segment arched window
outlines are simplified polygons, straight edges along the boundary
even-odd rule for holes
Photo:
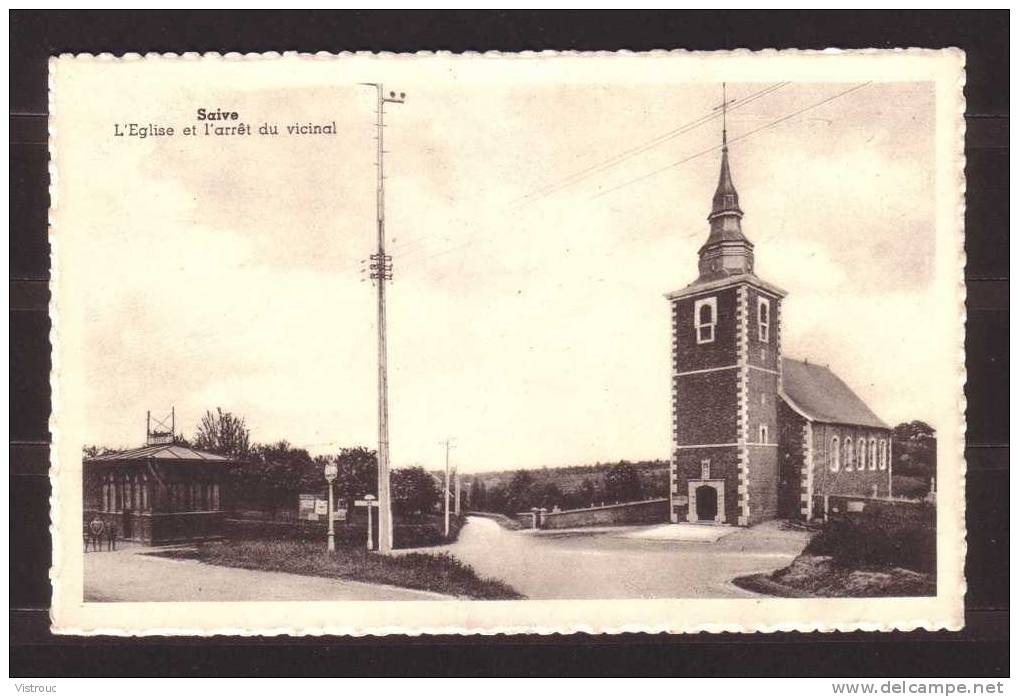
[[[843,444],[843,469],[846,471],[852,471],[853,467],[853,442],[851,437],[845,437]]]
[[[856,456],[857,464],[857,469],[861,471],[865,470],[867,465],[867,439],[860,437],[857,442],[857,452]]]
[[[829,458],[829,466],[831,472],[839,472],[839,446],[840,442],[839,438],[836,436],[831,439],[830,449],[828,454]]]
[[[757,307],[758,333],[759,341],[767,343],[769,340],[770,312],[770,303],[768,299],[759,297]]]
[[[763,444],[768,444],[768,426],[765,424],[759,424],[759,442]]]
[[[880,454],[879,467],[881,471],[886,470],[887,466],[888,458],[888,441],[883,439],[880,442]]]
[[[696,301],[694,307],[694,319],[696,335],[698,344],[709,343],[714,341],[715,335],[715,328],[717,321],[717,299],[714,297],[700,299]]]
[[[876,470],[878,466],[878,442],[875,437],[871,437],[869,443],[869,457],[868,464],[870,470]]]

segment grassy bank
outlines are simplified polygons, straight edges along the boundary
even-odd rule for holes
[[[297,520],[278,521],[246,516],[236,515],[227,519],[225,527],[225,535],[232,540],[287,540],[305,542],[325,542],[327,533],[326,523]],[[443,534],[444,524],[442,515],[431,514],[414,517],[398,517],[395,522],[394,533],[394,548],[407,549],[451,544],[457,540],[464,521],[463,517],[450,516],[450,536],[448,540]],[[338,547],[365,547],[367,536],[366,520],[362,519],[352,523],[337,523],[335,527],[335,540]],[[374,536],[378,534],[377,521],[373,521]]]
[[[907,510],[890,507],[865,516],[840,518],[829,521],[790,566],[768,574],[756,574],[733,579],[736,585],[755,592],[788,597],[908,597],[931,596],[936,594],[935,562],[936,558],[936,534],[933,508]]]
[[[362,548],[338,548],[335,554],[327,555],[323,543],[281,539],[271,540],[247,540],[204,543],[192,549],[160,551],[159,556],[182,559],[191,559],[211,564],[257,570],[282,572],[391,585],[477,599],[514,599],[523,597],[510,586],[498,580],[479,577],[472,567],[447,554],[433,554],[413,553],[395,556],[384,556],[368,552]]]

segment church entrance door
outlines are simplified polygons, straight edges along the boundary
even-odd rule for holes
[[[704,485],[697,488],[695,492],[696,498],[696,512],[698,521],[706,521],[715,522],[718,511],[718,495],[716,489],[711,486]]]

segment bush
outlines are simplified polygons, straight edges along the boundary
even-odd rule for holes
[[[923,506],[918,509],[894,506],[872,506],[860,514],[852,514],[832,518],[803,550],[806,554],[831,557],[836,565],[847,568],[888,568],[899,567],[932,574],[936,566],[936,526],[933,506]]]
[[[291,541],[326,543],[327,531],[325,522],[302,521],[298,520],[283,522],[227,519],[226,524],[226,537],[235,540]],[[450,515],[450,539],[446,540],[443,535],[443,520],[441,516],[423,516],[407,521],[397,520],[393,535],[395,548],[401,549],[442,545],[457,540],[463,519]],[[363,524],[336,524],[334,541],[338,547],[366,547],[367,529]],[[373,526],[377,534],[377,520]]]
[[[927,496],[930,490],[930,480],[925,477],[918,477],[895,474],[893,474],[892,480],[892,488],[894,496],[902,498],[917,499],[922,499]]]

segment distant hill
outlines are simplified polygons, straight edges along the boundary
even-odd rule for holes
[[[606,475],[614,468],[618,469],[620,465],[630,465],[639,479],[639,492],[621,496],[626,500],[664,497],[668,496],[669,476],[669,462],[662,460],[633,462],[623,461],[619,462],[522,470],[502,470],[463,475],[462,480],[466,495],[479,500],[471,501],[468,497],[468,505],[478,510],[508,511],[523,510],[531,506],[558,506],[565,509],[603,503],[612,503],[621,497],[618,485],[614,487],[606,482]],[[514,478],[524,476],[529,480],[523,492],[513,486]],[[627,490],[636,491],[632,486]]]

